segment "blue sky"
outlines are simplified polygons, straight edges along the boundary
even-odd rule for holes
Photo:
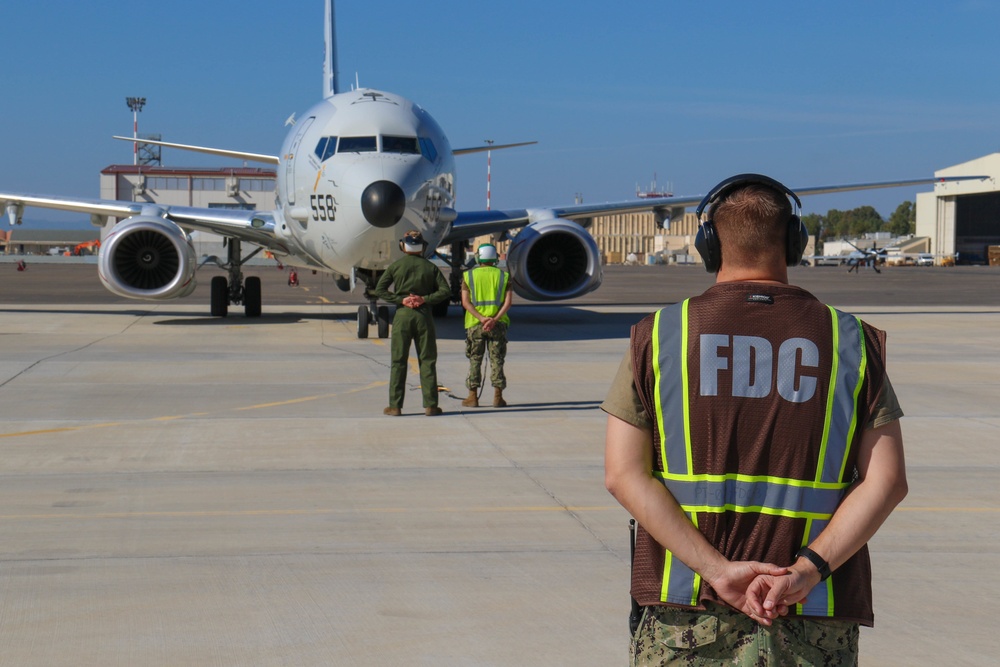
[[[597,1],[341,0],[337,5],[340,68],[343,78],[412,98],[437,118],[455,148],[535,139],[539,145],[493,153],[493,208],[570,204],[577,192],[588,202],[627,199],[654,177],[678,194],[699,194],[731,174],[757,170],[794,187],[918,177],[996,151],[1000,140],[999,4],[982,0],[793,2]],[[131,144],[110,139],[112,134],[132,134],[125,96],[146,96],[138,130],[162,135],[165,140],[276,154],[287,129],[283,120],[316,102],[321,94],[323,0],[268,1],[258,0],[35,2],[11,1],[4,6],[3,54],[0,75],[0,190],[98,197],[98,172],[108,164],[131,163]],[[885,217],[919,188],[805,198],[805,213],[874,205]],[[458,158],[460,209],[485,207],[485,154]],[[233,165],[224,159],[165,150],[165,165]],[[56,213],[26,211],[27,220]]]

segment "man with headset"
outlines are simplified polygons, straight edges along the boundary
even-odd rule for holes
[[[479,407],[478,389],[482,384],[482,362],[488,350],[491,372],[491,383],[494,388],[493,407],[507,407],[502,393],[506,386],[504,363],[507,346],[508,311],[512,303],[512,292],[508,273],[497,268],[498,255],[496,247],[491,244],[481,244],[477,250],[478,266],[464,273],[461,294],[462,304],[465,310],[466,354],[470,361],[470,369],[466,384],[470,392],[468,397],[461,402],[464,407]]]
[[[401,416],[405,392],[408,358],[411,341],[415,343],[420,373],[420,378],[425,416],[438,416],[444,411],[438,406],[438,387],[436,371],[437,348],[436,333],[431,306],[450,298],[450,289],[441,271],[431,262],[423,257],[427,245],[419,231],[409,231],[399,243],[405,255],[391,264],[377,282],[375,292],[378,298],[396,305],[391,334],[391,361],[389,391],[389,406],[382,411],[389,416]]]
[[[656,312],[633,326],[629,350],[602,408],[608,413],[605,486],[638,522],[630,593],[644,610],[631,642],[632,665],[810,664],[851,665],[857,662],[859,625],[873,625],[868,541],[907,492],[899,417],[903,416],[885,370],[885,333],[856,318],[825,305],[807,292],[789,284],[787,267],[800,262],[808,234],[788,199],[799,205],[797,196],[779,182],[762,175],[744,174],[722,181],[696,209],[702,222],[695,244],[717,283],[702,294]]]

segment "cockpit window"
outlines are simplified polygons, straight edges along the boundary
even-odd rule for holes
[[[416,137],[390,136],[385,135],[382,137],[383,153],[408,154],[420,154]]]
[[[437,151],[430,139],[422,136],[419,140],[420,151],[423,156],[431,162],[436,162],[438,155]]]
[[[338,137],[332,136],[330,137],[322,137],[319,141],[315,149],[315,153],[321,162],[326,160],[331,157],[335,152]]]
[[[341,137],[337,151],[339,153],[352,153],[373,152],[377,152],[377,138],[374,136],[366,136],[364,137]]]

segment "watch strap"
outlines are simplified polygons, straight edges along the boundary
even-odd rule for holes
[[[796,558],[805,558],[811,562],[817,569],[821,577],[821,582],[830,577],[831,573],[830,566],[824,559],[815,552],[807,547],[802,547],[796,554]]]

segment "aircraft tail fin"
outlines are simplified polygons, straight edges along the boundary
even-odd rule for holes
[[[336,44],[335,13],[334,0],[326,0],[325,5],[324,32],[325,47],[324,62],[324,99],[340,93],[338,63]]]

